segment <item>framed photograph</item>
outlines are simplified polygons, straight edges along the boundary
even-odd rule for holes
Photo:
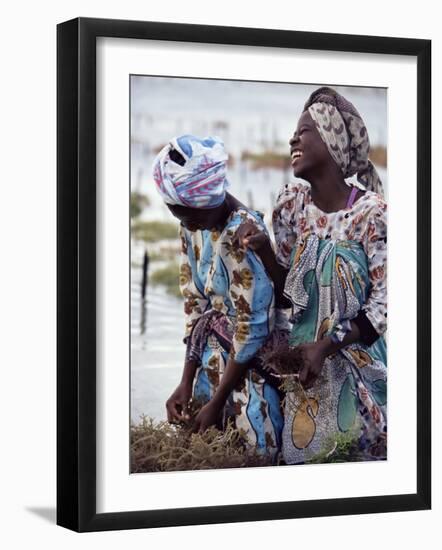
[[[79,532],[429,509],[431,505],[431,270],[431,41],[418,39],[312,33],[279,30],[80,18],[58,24],[57,94],[58,284],[57,416],[57,524]]]

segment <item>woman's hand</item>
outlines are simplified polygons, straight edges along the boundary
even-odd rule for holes
[[[269,243],[269,239],[265,232],[261,231],[256,224],[248,220],[239,226],[233,238],[233,244],[243,248],[249,248],[254,251],[258,252],[264,248]]]
[[[204,405],[196,416],[194,422],[193,426],[192,431],[201,433],[211,426],[216,424],[220,415],[221,410],[214,402],[210,401]]]
[[[303,352],[305,364],[299,373],[299,380],[304,387],[308,388],[312,386],[321,372],[326,358],[330,355],[337,353],[341,349],[351,344],[360,340],[360,334],[359,327],[351,320],[351,329],[341,342],[335,342],[330,336],[326,336],[322,339],[316,342],[302,344],[297,347]]]
[[[302,352],[304,360],[304,365],[299,374],[299,380],[304,388],[310,388],[315,382],[318,377],[321,373],[325,360],[328,354],[328,342],[321,340],[317,342],[307,343],[299,345],[298,347]]]
[[[189,420],[190,418],[187,409],[189,401],[192,395],[192,383],[181,382],[166,402],[167,418],[169,423],[175,423]]]

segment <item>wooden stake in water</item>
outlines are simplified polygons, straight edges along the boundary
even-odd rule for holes
[[[143,262],[142,282],[142,286],[141,290],[142,298],[144,299],[146,294],[146,290],[148,282],[148,274],[149,258],[147,250],[147,248],[144,253]]]

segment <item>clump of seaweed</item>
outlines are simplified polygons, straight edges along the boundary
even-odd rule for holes
[[[275,345],[271,350],[267,351],[263,359],[266,367],[274,378],[279,379],[279,388],[284,394],[282,405],[284,409],[287,407],[295,413],[297,409],[297,402],[308,401],[308,390],[305,389],[299,378],[300,372],[308,362],[301,347],[291,347],[287,341],[282,341]],[[315,382],[319,387],[324,381],[324,375],[320,374]]]
[[[301,349],[298,347],[291,347],[288,342],[285,341],[280,343],[272,349],[268,351],[263,359],[267,368],[269,368],[279,375],[293,375],[298,373],[303,368],[305,359]]]
[[[269,371],[273,377],[280,380],[280,389],[286,393],[291,392],[298,391],[301,385],[299,381],[299,373],[305,365],[305,358],[302,349],[298,347],[291,347],[286,340],[275,345],[263,354],[263,363],[267,371]]]
[[[131,473],[137,473],[192,470],[265,466],[271,465],[271,458],[253,449],[247,448],[240,433],[229,419],[224,430],[220,430],[213,426],[202,433],[192,433],[193,420],[200,404],[191,402],[188,411],[191,419],[185,423],[173,425],[167,422],[156,422],[151,418],[143,416],[140,424],[131,426]]]
[[[346,432],[337,432],[329,436],[324,443],[321,450],[307,459],[306,463],[312,464],[327,463],[338,463],[362,461],[366,459],[359,448],[359,430],[356,426],[355,428]]]

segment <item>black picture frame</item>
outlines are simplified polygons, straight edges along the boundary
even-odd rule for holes
[[[429,509],[431,504],[431,231],[431,41],[405,38],[347,35],[262,29],[99,19],[79,18],[57,25],[57,357],[57,524],[78,532],[280,519]],[[417,60],[417,354],[417,493],[366,497],[234,505],[108,513],[97,513],[96,508],[96,270],[96,37],[109,37],[318,50],[344,52],[388,54],[414,56]]]

